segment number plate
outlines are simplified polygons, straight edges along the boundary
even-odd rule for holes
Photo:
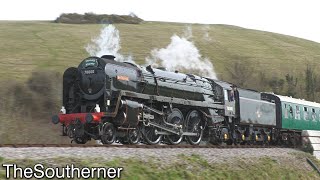
[[[95,70],[84,70],[84,74],[88,75],[91,74],[95,74],[96,73]]]

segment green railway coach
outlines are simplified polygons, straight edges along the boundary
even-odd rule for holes
[[[290,97],[278,95],[270,93],[262,93],[261,95],[262,99],[272,102],[276,103],[276,114],[277,128],[291,130],[320,130],[320,104],[318,103],[307,101],[301,99],[297,99]]]

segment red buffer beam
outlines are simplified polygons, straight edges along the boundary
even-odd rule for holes
[[[95,113],[82,113],[64,114],[60,114],[52,116],[52,122],[55,124],[62,123],[60,124],[68,125],[73,122],[77,120],[81,120],[79,121],[84,124],[87,123],[100,123],[101,119],[101,118],[105,116],[104,112],[97,112]]]

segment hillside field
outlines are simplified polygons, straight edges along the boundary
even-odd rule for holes
[[[127,24],[116,24],[116,28],[120,30],[121,44],[122,48],[121,53],[125,55],[132,55],[135,61],[139,63],[144,63],[146,57],[150,56],[150,51],[155,48],[165,48],[170,42],[170,37],[175,34],[182,36],[187,26],[191,26],[193,36],[191,39],[202,55],[210,59],[214,65],[218,78],[228,80],[230,76],[226,73],[226,68],[238,61],[242,61],[253,66],[257,72],[263,71],[270,76],[280,76],[293,72],[298,75],[306,68],[306,64],[309,64],[316,68],[320,68],[320,44],[318,43],[294,37],[273,33],[242,28],[234,26],[224,25],[210,25],[171,23],[158,22],[146,22],[137,25]],[[77,66],[80,61],[88,55],[84,47],[95,37],[99,34],[102,25],[82,25],[60,24],[48,22],[22,22],[0,21],[0,43],[1,64],[0,68],[1,78],[11,78],[24,79],[29,76],[31,72],[37,69],[48,69],[57,71],[62,73],[68,66]]]

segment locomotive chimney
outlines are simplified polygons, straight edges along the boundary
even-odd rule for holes
[[[115,56],[111,55],[104,55],[100,57],[102,58],[111,60],[115,60]]]

